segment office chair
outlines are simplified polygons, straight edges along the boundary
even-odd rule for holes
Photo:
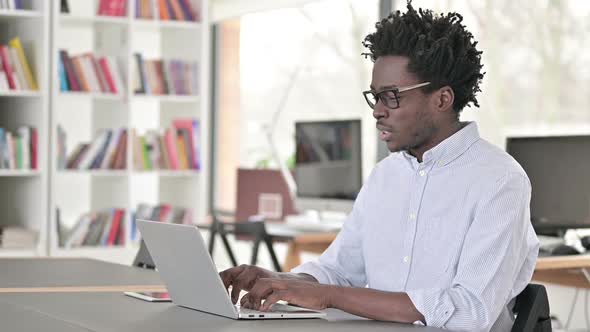
[[[551,332],[552,330],[547,292],[544,286],[536,284],[528,284],[526,288],[517,296],[515,306],[513,311],[516,313],[516,318],[511,332]]]
[[[233,266],[238,265],[232,249],[226,236],[228,234],[233,234],[237,237],[244,236],[250,237],[253,242],[253,246],[250,264],[256,266],[259,247],[262,242],[265,243],[270,254],[274,269],[278,272],[282,271],[272,244],[272,237],[266,231],[264,222],[252,222],[248,221],[244,222],[228,222],[222,220],[233,216],[233,213],[220,210],[214,210],[212,214],[212,223],[210,228],[209,247],[209,253],[213,258],[213,252],[216,234],[220,237]]]

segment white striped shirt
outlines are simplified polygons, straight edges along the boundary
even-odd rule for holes
[[[525,171],[507,153],[480,138],[476,123],[471,123],[424,154],[422,164],[406,152],[395,153],[378,163],[359,194],[352,211],[336,239],[317,261],[305,263],[292,271],[311,274],[321,283],[358,287],[365,287],[394,292],[406,292],[419,312],[425,317],[426,325],[464,331],[510,331],[514,321],[512,310],[515,298],[531,280],[538,252],[538,241],[530,222],[530,204],[531,186]]]

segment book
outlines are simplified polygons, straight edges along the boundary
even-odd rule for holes
[[[31,169],[31,145],[30,147],[31,137],[30,128],[25,126],[20,126],[17,130],[21,144],[21,156],[20,154],[21,161],[21,165],[20,169]]]
[[[103,141],[101,146],[99,148],[94,157],[94,159],[91,164],[89,168],[92,169],[99,169],[103,159],[104,159],[106,152],[113,134],[113,130],[105,130],[105,133],[106,137]]]
[[[197,121],[194,119],[177,119],[173,121],[173,126],[178,129],[183,129],[188,133],[185,143],[187,147],[189,157],[189,164],[190,168],[195,169],[199,168],[198,156],[197,145],[198,144],[196,132],[197,128]]]
[[[5,45],[0,45],[0,58],[5,73],[7,77],[9,88],[11,90],[18,90],[18,83],[14,80],[16,80],[16,74],[12,66],[10,59],[8,47]]]
[[[16,53],[21,64],[24,72],[24,76],[28,87],[32,90],[38,90],[38,86],[34,76],[31,70],[23,49],[20,39],[17,37],[9,40],[9,45],[16,50]]]
[[[61,56],[58,61],[58,73],[60,84],[60,91],[62,92],[66,92],[70,90],[70,88],[68,82],[64,64],[62,58],[61,60]]]
[[[113,218],[112,226],[109,233],[107,241],[107,245],[115,245],[116,243],[117,238],[117,234],[121,232],[124,227],[123,223],[122,223],[124,216],[124,210],[122,209],[117,209]]]
[[[15,144],[16,144],[13,136],[11,132],[6,132],[5,136],[6,136],[7,151],[9,159],[9,168],[12,169],[16,169],[16,148]]]
[[[70,91],[81,91],[81,85],[77,76],[73,63],[70,58],[67,51],[61,49],[59,53],[60,54],[60,58],[63,64],[67,79]]]
[[[103,129],[99,133],[92,142],[89,147],[83,158],[81,159],[79,164],[77,168],[80,169],[90,169],[92,163],[102,147],[103,147],[105,140],[107,139],[108,131]]]
[[[120,73],[119,67],[118,65],[117,58],[110,56],[111,57],[106,57],[107,65],[108,63],[108,68],[114,80],[116,89],[118,91],[114,93],[123,93],[125,90],[124,80]]]
[[[102,70],[104,74],[104,78],[108,88],[108,91],[117,94],[119,90],[118,90],[113,73],[112,73],[106,58],[104,57],[103,57],[98,60],[99,65]]]
[[[74,72],[80,85],[80,91],[84,91],[87,92],[92,91],[88,78],[87,78],[83,69],[83,64],[82,57],[80,56],[76,56],[71,58],[71,60],[73,64]]]
[[[171,6],[174,14],[175,19],[181,21],[186,20],[186,18],[184,16],[184,14],[180,5],[179,0],[169,0]]]
[[[117,151],[115,155],[114,160],[111,167],[113,169],[124,169],[126,168],[126,164],[127,156],[126,158],[127,150],[127,146],[128,144],[127,140],[128,134],[126,129],[124,129],[121,136],[120,141],[117,147]]]
[[[178,154],[179,154],[175,138],[176,134],[173,129],[170,128],[165,131],[164,139],[166,148],[166,153],[168,154],[168,158],[170,163],[170,169],[180,169],[179,158]]]
[[[8,148],[6,140],[6,136],[3,128],[0,127],[0,169],[5,169],[9,168],[9,161]]]
[[[4,68],[2,65],[0,60],[0,91],[8,91],[10,88],[8,83],[8,79],[5,70],[4,72]]]
[[[134,93],[138,93],[139,94],[144,93],[148,93],[145,80],[146,80],[144,68],[143,70],[143,59],[141,54],[135,52],[134,57],[135,55],[134,68],[133,66],[135,75],[134,77],[137,81],[135,87]]]
[[[189,1],[187,0],[178,0],[180,6],[184,15],[185,20],[188,21],[194,21],[196,20],[192,9]]]
[[[11,63],[16,74],[20,87],[19,89],[24,90],[30,90],[30,87],[25,77],[24,70],[22,64],[19,59],[19,58],[15,49],[11,47],[8,47],[9,56],[10,56]]]
[[[112,162],[114,158],[113,156],[116,152],[117,147],[123,131],[123,128],[118,130],[114,130],[113,135],[108,144],[108,146],[104,153],[103,157],[98,168],[103,169],[108,169],[112,168]]]
[[[30,164],[31,169],[36,170],[38,169],[38,133],[37,129],[33,127],[29,127],[30,135],[30,146],[31,166]]]
[[[160,20],[165,21],[170,20],[170,17],[168,13],[168,9],[167,7],[166,0],[157,0],[158,2],[158,7],[160,18]]]

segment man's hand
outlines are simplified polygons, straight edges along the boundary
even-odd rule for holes
[[[232,286],[231,299],[234,304],[237,303],[241,290],[250,291],[258,280],[262,278],[277,278],[279,277],[277,272],[273,272],[256,266],[246,265],[240,265],[240,266],[231,268],[221,272],[220,276],[227,291],[231,285]]]
[[[333,286],[323,285],[316,282],[290,279],[260,278],[245,296],[241,299],[241,305],[248,308],[264,311],[268,311],[273,304],[280,300],[302,307],[317,310],[323,310],[331,305],[331,292],[334,288]],[[261,300],[265,300],[264,304],[261,304]]]

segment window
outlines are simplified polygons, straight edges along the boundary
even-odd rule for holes
[[[280,161],[290,164],[294,162],[295,144],[295,121],[351,119],[363,119],[363,169],[366,176],[376,160],[376,135],[375,122],[361,92],[369,87],[372,62],[361,55],[365,50],[361,43],[365,36],[374,29],[374,25],[378,18],[378,0],[323,0],[310,3],[298,8],[289,8],[244,15],[237,21],[222,24],[221,53],[239,52],[239,67],[233,74],[223,75],[220,80],[235,80],[227,84],[222,82],[220,104],[224,104],[223,95],[241,99],[237,105],[220,109],[217,146],[223,150],[217,157],[218,170],[217,200],[223,207],[232,208],[235,200],[235,175],[237,167],[253,168],[258,167],[278,168],[279,164],[273,154],[273,147]],[[239,33],[239,41],[224,45],[223,25],[233,26],[233,38]],[[239,87],[234,83],[238,76]]]

